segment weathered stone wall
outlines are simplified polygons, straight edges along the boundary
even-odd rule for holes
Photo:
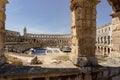
[[[113,46],[113,50],[118,51],[120,52],[120,11],[119,13],[115,13],[111,16],[113,16],[112,22],[113,30],[112,38],[113,36],[113,42],[112,40]],[[116,16],[116,14],[117,14],[117,15]]]
[[[108,1],[112,7],[113,11],[112,16],[111,14],[112,18],[112,24],[113,28],[112,26],[113,30],[112,28],[113,34],[112,32],[113,42],[112,40],[113,46],[113,50],[116,51],[120,52],[120,0],[108,0]]]
[[[0,69],[3,69],[1,70],[0,71],[0,80],[120,80],[120,68],[118,67],[115,68],[115,67],[88,67],[72,68],[67,68],[69,69],[65,68],[42,68],[38,66],[31,66],[13,67],[7,65],[1,68]]]
[[[21,79],[28,80],[39,80],[37,79],[46,80],[119,80],[120,78],[120,68],[104,67],[93,66],[94,63],[96,62],[95,57],[95,48],[96,30],[96,6],[98,2],[97,0],[71,0],[71,4],[72,16],[72,50],[73,48],[72,55],[73,53],[72,59],[74,63],[81,67],[79,67],[74,70],[70,68],[68,69],[64,69],[60,68],[63,70],[58,69],[58,71],[55,67],[55,69],[47,69],[39,67],[32,67],[28,68],[27,66],[17,67],[10,67],[8,64],[7,66],[5,65],[1,67],[0,68],[0,79],[3,80],[13,80],[11,79],[17,80],[21,78]],[[4,50],[3,51],[4,46],[5,32],[5,4],[8,2],[5,0],[0,0],[0,12],[1,10],[0,17],[0,56],[1,54],[0,60],[1,58],[0,62],[2,63],[5,61],[3,61],[4,59],[2,58]],[[120,19],[117,15],[118,20]],[[116,29],[119,30],[119,27]],[[119,43],[119,39],[115,39],[118,40]],[[119,32],[118,33],[119,35]],[[73,60],[74,59],[76,60]]]
[[[91,65],[93,59],[94,61],[95,59],[95,50],[96,34],[96,6],[99,1],[97,0],[71,0],[71,4],[72,18],[72,22],[71,26],[72,30],[72,54],[71,56],[73,57],[70,57],[75,64],[77,64],[81,66],[85,63],[86,66],[86,64],[85,62],[88,62],[88,59]],[[81,61],[83,61],[86,60],[84,63]]]
[[[5,8],[7,1],[8,0],[0,0],[0,64],[1,64],[5,62],[4,52],[4,48],[5,36],[5,22],[6,18],[5,11],[6,9]]]

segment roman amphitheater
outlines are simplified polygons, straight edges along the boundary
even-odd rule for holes
[[[18,44],[16,43],[23,42],[33,43],[40,44],[38,43],[43,44],[40,42],[49,42],[48,45],[45,46],[49,47],[47,46],[52,47],[59,47],[59,48],[63,46],[69,46],[70,48],[71,44],[71,34],[37,34],[27,33],[27,31],[26,26],[23,30],[23,32],[24,32],[22,36],[20,33],[20,32],[8,30],[6,30],[6,34],[5,41],[6,43],[5,48],[9,49],[11,48],[15,49],[13,48]],[[100,27],[96,29],[96,52],[97,50],[96,54],[103,55],[104,57],[104,55],[108,56],[112,51],[113,50],[112,39],[112,25],[110,22],[109,24],[105,24],[105,25]]]
[[[28,48],[34,47],[39,47],[37,46],[44,47],[42,46],[47,47],[55,47],[60,48],[65,46],[69,46],[70,48],[71,42],[71,34],[37,34],[27,33],[27,31],[26,26],[23,30],[24,34],[23,32],[23,35],[20,35],[20,32],[13,31],[9,30],[6,30],[5,45],[5,49],[8,49],[8,51],[13,51],[14,49],[19,50],[19,48],[14,48],[20,46],[19,44],[18,43],[24,44],[21,46],[22,47],[24,48],[27,49],[27,46],[26,48],[23,46],[24,45],[32,44],[28,46]],[[36,44],[35,46],[31,46],[34,44]]]
[[[5,26],[6,14],[5,15],[6,8],[6,4],[9,2],[6,0],[0,0],[0,80],[120,80],[120,67],[115,65],[116,64],[114,63],[119,64],[120,61],[119,56],[109,56],[108,60],[113,61],[112,65],[105,64],[105,62],[104,62],[100,64],[99,63],[97,56],[95,54],[96,52],[101,53],[104,55],[120,53],[120,0],[107,0],[111,7],[112,7],[113,11],[111,15],[112,17],[112,23],[104,26],[96,30],[96,13],[97,15],[96,7],[100,0],[70,0],[71,4],[70,6],[71,12],[71,28],[72,34],[70,35],[48,35],[43,34],[39,35],[35,34],[31,34],[27,33],[26,27],[24,30],[24,37],[20,38],[19,39],[20,35],[19,32],[13,32],[16,33],[14,37],[11,38],[10,34],[6,39],[5,33],[13,34],[12,33],[12,31],[5,30]],[[57,57],[59,57],[58,55],[50,64],[49,57],[45,58],[45,60],[49,61],[49,64],[39,65],[32,65],[34,64],[28,65],[22,65],[18,66],[12,65],[9,63],[7,63],[7,59],[6,61],[4,46],[6,45],[6,40],[11,41],[16,40],[14,41],[18,42],[22,40],[28,41],[33,43],[34,42],[38,43],[41,36],[43,40],[44,38],[43,42],[46,40],[53,40],[60,44],[64,42],[64,43],[69,43],[64,45],[68,45],[70,42],[72,50],[70,54],[68,54],[67,59],[68,60],[64,60]],[[24,62],[32,58],[25,59],[25,57],[24,56]],[[71,38],[71,41],[68,40]],[[37,57],[34,58],[37,59]],[[66,59],[66,57],[63,58]]]

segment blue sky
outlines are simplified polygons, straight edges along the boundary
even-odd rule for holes
[[[70,4],[70,0],[9,0],[9,4],[7,6],[6,12],[7,16],[6,23],[6,29],[17,31],[21,32],[22,33],[25,26],[27,27],[27,31],[30,33],[49,34],[49,33],[54,34],[58,34],[62,33],[63,34],[67,34],[71,33],[70,27],[71,23],[71,18],[69,6]],[[110,23],[111,21],[111,17],[109,16],[111,13],[111,8],[107,2],[107,0],[101,0],[101,2],[97,7],[98,14],[97,15],[97,26],[101,26],[107,23]]]

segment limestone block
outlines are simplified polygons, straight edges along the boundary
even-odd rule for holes
[[[102,76],[107,77],[109,76],[109,71],[106,70],[104,71]]]
[[[113,77],[112,76],[112,80],[120,80],[120,75],[117,76]]]
[[[92,76],[90,74],[86,74],[84,80],[92,80]]]
[[[72,19],[71,26],[75,26],[75,15],[74,10],[71,14]]]
[[[95,57],[79,57],[77,61],[78,61],[77,64],[77,65],[81,67],[88,66],[97,66],[98,65],[97,58]]]
[[[83,26],[83,21],[81,20],[77,20],[76,23],[76,27],[80,29],[78,30],[81,30]]]
[[[9,1],[5,0],[0,0],[0,65],[6,62],[4,61],[6,60],[4,56],[4,49],[5,35],[5,23],[6,17],[5,12],[6,8],[5,10],[6,3]]]
[[[95,55],[95,49],[96,33],[96,6],[98,2],[98,0],[71,0],[71,6],[70,6],[72,13],[72,37],[73,35],[72,40],[72,50],[73,48],[72,52],[73,56],[72,59],[75,64],[81,66],[85,66],[89,64],[92,64],[93,66],[94,62],[96,65],[97,60],[96,58],[87,58],[90,57],[94,57]],[[96,61],[94,61],[95,59]],[[77,59],[74,59],[75,58]],[[93,60],[93,63],[92,62]]]
[[[120,21],[119,17],[116,17],[112,19],[112,25],[113,23],[112,28],[112,32],[113,30],[112,34],[113,40],[112,39],[113,46],[113,50],[118,51],[120,51]]]

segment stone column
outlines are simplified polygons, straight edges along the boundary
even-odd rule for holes
[[[95,51],[96,35],[96,5],[97,5],[99,1],[97,0],[71,0],[71,6],[70,6],[72,13],[71,12],[72,16],[72,22],[71,26],[72,36],[72,54],[70,56],[71,61],[73,61],[73,63],[79,66],[96,65],[97,63],[97,59],[95,57]]]
[[[113,50],[116,51],[120,52],[120,0],[108,0],[109,4],[112,6],[113,12],[111,16],[112,16],[112,40],[113,38],[112,42],[113,46]]]
[[[112,15],[112,35],[113,41],[112,39],[113,46],[113,50],[119,52],[120,52],[120,12],[114,12]]]
[[[5,35],[5,23],[6,17],[5,12],[6,8],[5,10],[6,6],[7,0],[0,0],[0,65],[6,62],[4,61],[6,60],[4,56],[4,49]]]

